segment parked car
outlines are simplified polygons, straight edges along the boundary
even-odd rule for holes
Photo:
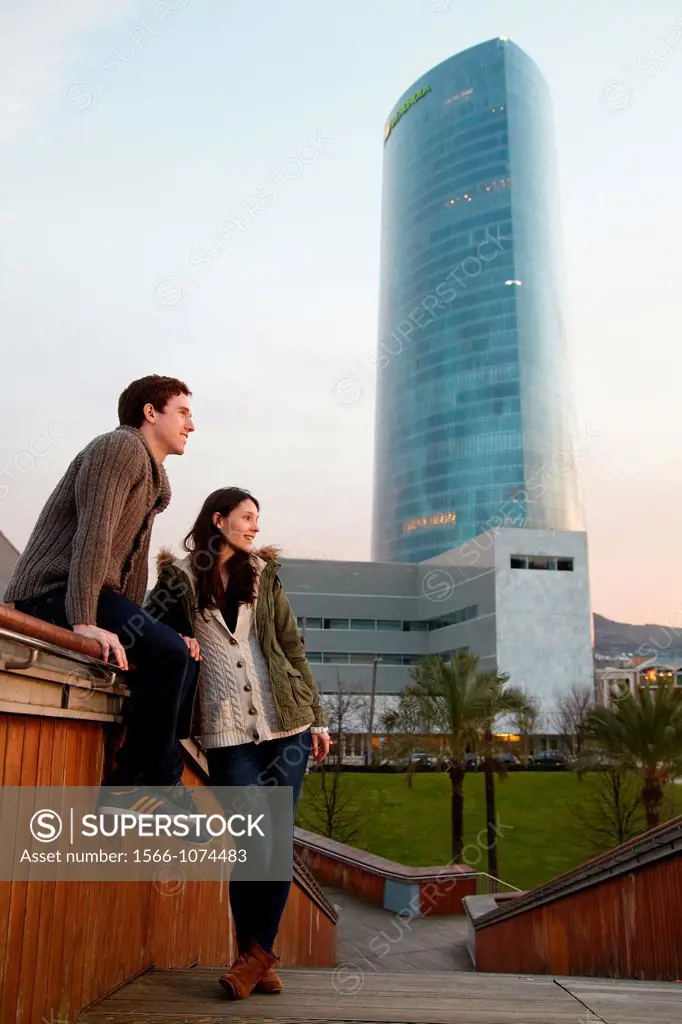
[[[608,757],[603,752],[596,750],[587,750],[580,759],[574,758],[575,765],[580,773],[591,771],[611,771],[615,770],[617,766],[615,762]]]
[[[507,771],[518,770],[522,767],[522,762],[518,756],[510,752],[501,752],[494,755],[495,762]]]
[[[565,770],[569,767],[569,760],[566,754],[558,750],[546,750],[530,757],[529,762],[530,766],[540,770],[544,769]]]
[[[411,762],[426,767],[437,767],[441,759],[437,755],[424,752],[414,752],[411,757]]]
[[[465,767],[467,771],[477,771],[482,764],[482,759],[477,755],[471,754],[466,757],[465,763]]]

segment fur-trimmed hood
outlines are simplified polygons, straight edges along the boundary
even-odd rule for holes
[[[174,565],[184,568],[188,565],[188,555],[178,557],[169,547],[163,547],[159,549],[156,558],[156,564],[157,572],[161,572],[163,568],[170,565]],[[278,566],[281,555],[281,549],[274,545],[267,545],[252,550],[252,556],[261,560],[266,563],[271,562]]]

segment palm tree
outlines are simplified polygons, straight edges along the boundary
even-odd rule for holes
[[[618,771],[632,772],[640,778],[642,802],[645,810],[647,828],[659,825],[664,786],[669,779],[682,771],[682,699],[678,690],[668,681],[659,683],[656,691],[644,686],[638,688],[634,694],[628,691],[615,698],[612,707],[599,707],[592,709],[587,718],[587,735]]]
[[[408,788],[412,788],[413,778],[417,766],[412,756],[423,744],[423,735],[432,731],[434,725],[425,718],[419,701],[405,692],[402,696],[397,707],[387,710],[381,718],[381,727],[388,736],[384,754],[391,760],[406,761],[406,780]]]
[[[540,713],[540,703],[538,699],[526,694],[524,706],[515,711],[511,716],[514,729],[520,736],[520,754],[524,765],[528,765],[531,752],[531,737],[535,733]]]
[[[481,748],[485,736],[492,731],[492,724],[498,715],[515,710],[522,695],[512,689],[504,690],[508,677],[502,673],[478,671],[479,656],[469,651],[453,652],[450,662],[446,662],[436,655],[426,655],[412,671],[413,683],[402,692],[401,700],[417,702],[424,720],[432,722],[449,737],[451,797],[452,862],[461,862],[463,844],[463,784],[466,771],[466,757],[469,752]],[[492,800],[492,831],[495,827],[493,793]]]
[[[533,708],[532,699],[514,687],[506,687],[509,677],[505,673],[488,672],[478,676],[487,681],[490,689],[490,698],[487,704],[483,732],[487,845],[488,855],[488,871],[493,877],[498,878],[497,839],[497,818],[495,800],[495,742],[493,731],[495,721],[502,717],[531,717]],[[498,766],[497,773],[502,774]]]

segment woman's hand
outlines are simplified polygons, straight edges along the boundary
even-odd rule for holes
[[[312,732],[312,755],[317,764],[321,764],[328,755],[330,747],[330,738],[328,732],[320,732],[322,733]]]
[[[184,636],[182,637],[188,648],[190,656],[192,659],[199,661],[203,660],[200,654],[200,647],[197,640],[194,638]]]

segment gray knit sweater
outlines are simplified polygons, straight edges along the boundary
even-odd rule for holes
[[[141,432],[133,427],[121,426],[111,432],[98,436],[76,456],[46,503],[24,550],[18,560],[4,596],[6,603],[36,597],[58,587],[66,587],[66,613],[70,624],[95,624],[99,593],[105,587],[120,592],[136,604],[142,604],[147,583],[149,543],[154,518],[169,505],[171,493],[167,475],[162,465],[157,464]]]

